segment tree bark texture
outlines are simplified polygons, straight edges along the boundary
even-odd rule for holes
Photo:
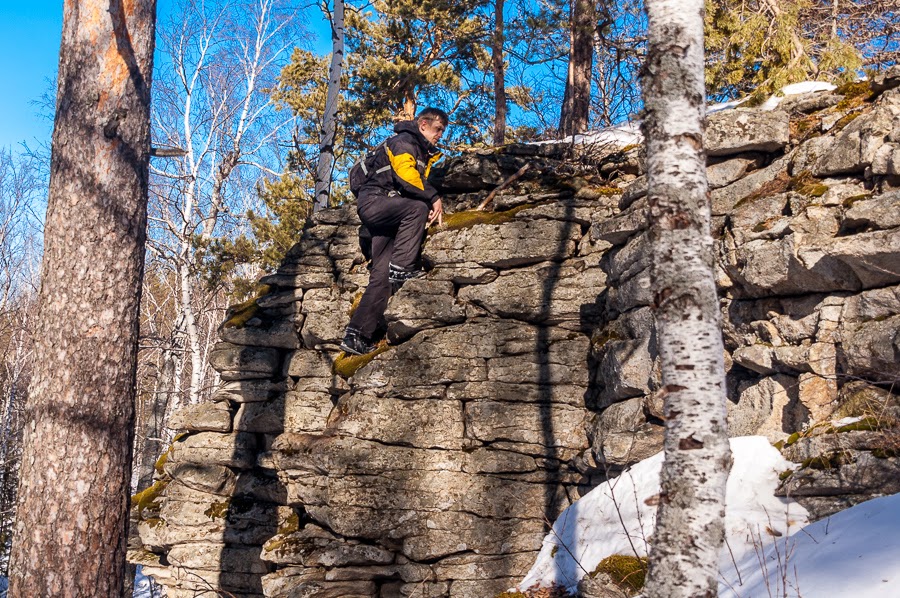
[[[52,144],[51,178],[46,225],[36,349],[36,367],[27,408],[17,524],[10,570],[11,596],[120,596],[123,590],[134,414],[134,398],[139,306],[144,253],[150,143],[149,110],[156,0],[66,0],[59,62],[56,118]]]
[[[504,145],[505,141],[507,110],[507,104],[505,84],[505,70],[503,54],[504,46],[504,0],[495,0],[495,20],[494,33],[491,44],[491,55],[494,87],[495,109],[495,115],[493,137],[494,146]]]
[[[571,0],[571,11],[570,45],[568,71],[560,120],[559,133],[564,136],[582,133],[587,130],[589,117],[591,90],[591,78],[593,58],[593,35],[596,24],[596,10],[592,0]]]
[[[665,399],[666,429],[665,452],[657,526],[651,549],[649,578],[643,594],[649,598],[712,597],[717,595],[718,555],[724,539],[724,496],[731,456],[727,437],[722,333],[713,266],[713,244],[710,232],[710,213],[703,141],[705,111],[703,45],[703,0],[646,0],[649,23],[649,52],[642,79],[646,110],[643,124],[648,153],[649,215],[653,259],[652,272],[656,321]]]
[[[335,0],[332,22],[332,40],[333,46],[332,57],[329,71],[330,75],[328,84],[319,157],[315,177],[315,195],[313,211],[317,212],[328,207],[332,177],[332,170],[334,162],[334,147],[339,95],[340,94],[345,32],[344,23],[344,0]]]

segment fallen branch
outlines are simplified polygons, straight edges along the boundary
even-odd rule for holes
[[[479,211],[484,211],[485,209],[491,202],[499,192],[518,179],[530,168],[531,164],[527,163],[493,190],[489,194],[476,209]]]

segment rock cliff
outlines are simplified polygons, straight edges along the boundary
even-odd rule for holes
[[[660,450],[663,427],[649,276],[641,147],[547,144],[474,151],[451,160],[438,178],[453,214],[445,228],[431,231],[423,248],[429,276],[409,282],[392,299],[385,319],[386,343],[372,359],[341,357],[336,346],[368,276],[357,243],[357,220],[353,205],[320,212],[256,300],[233,309],[210,360],[223,381],[212,403],[184,408],[172,424],[185,431],[159,461],[155,486],[135,499],[136,535],[131,555],[175,597],[222,590],[236,596],[482,598],[512,587],[528,569],[554,516],[597,482]],[[900,130],[900,76],[840,89],[786,98],[777,110],[739,109],[711,114],[706,142],[728,373],[729,426],[731,435],[763,434],[780,443],[798,469],[785,477],[784,491],[803,498],[820,517],[879,492],[899,492],[893,422],[900,413],[895,390],[900,342]],[[471,209],[525,165],[525,173],[497,193],[489,213]],[[840,416],[866,417],[852,424],[832,426],[825,422]]]

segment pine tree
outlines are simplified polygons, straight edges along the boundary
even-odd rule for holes
[[[588,126],[591,92],[591,77],[593,61],[593,38],[596,25],[596,12],[593,0],[572,0],[570,14],[569,60],[559,128],[560,135],[568,136],[586,131]]]
[[[494,97],[494,116],[493,145],[502,145],[505,141],[506,134],[507,104],[504,57],[504,0],[494,0],[494,29],[490,44]]]
[[[870,37],[853,25],[861,5],[877,4],[869,1],[842,4],[832,0],[706,0],[705,28],[707,53],[706,85],[709,94],[720,100],[750,93],[762,97],[772,94],[788,84],[811,79],[840,82],[854,79],[865,64],[865,55],[875,58]],[[888,14],[887,19],[892,19],[895,29],[900,16]]]
[[[375,0],[365,12],[347,11],[348,65],[350,72],[349,96],[352,101],[348,104],[345,122],[354,123],[353,136],[363,136],[393,120],[412,119],[418,108],[426,104],[436,104],[452,112],[459,112],[471,118],[473,113],[466,108],[484,98],[477,88],[466,86],[465,74],[487,68],[490,58],[482,41],[486,41],[485,22],[477,13],[482,0],[432,0],[423,2],[418,0]],[[459,135],[464,127],[482,127],[483,123],[473,123],[454,118],[455,133]]]
[[[40,295],[35,352],[36,369],[30,386],[15,537],[10,567],[11,596],[121,596],[124,585],[128,495],[130,490],[139,308],[146,233],[150,145],[150,92],[155,26],[155,0],[136,0],[127,4],[84,0],[66,2],[64,11]]]

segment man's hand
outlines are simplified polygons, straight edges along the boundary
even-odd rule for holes
[[[436,221],[440,227],[443,223],[442,215],[443,213],[442,201],[439,197],[433,204],[428,216],[427,226],[429,226]]]

